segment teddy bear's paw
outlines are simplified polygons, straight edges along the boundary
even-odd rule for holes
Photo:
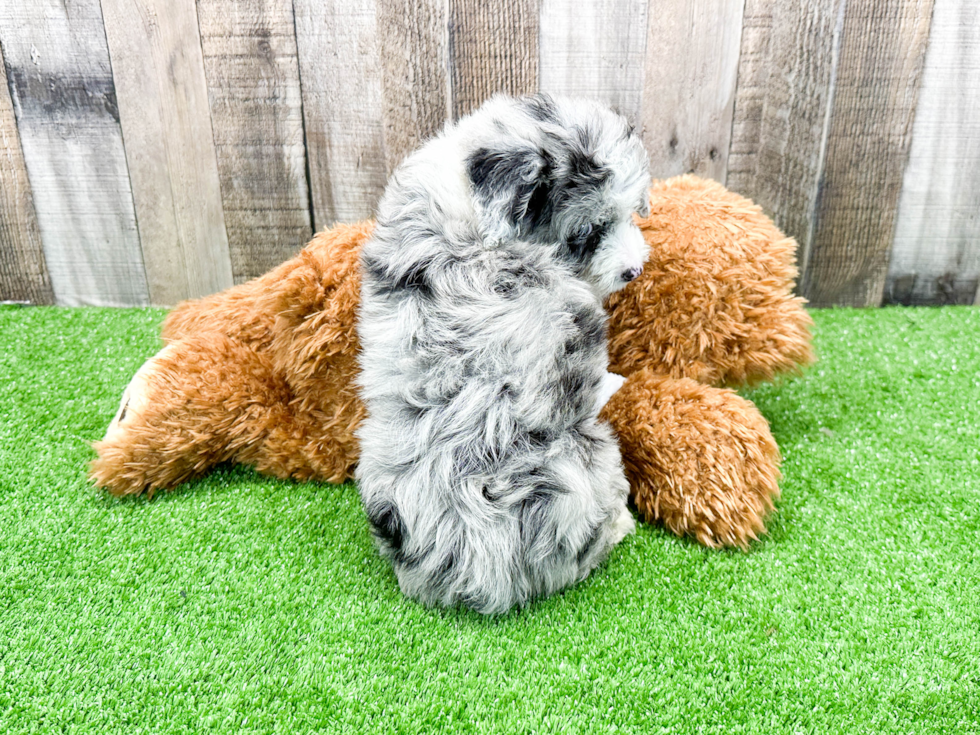
[[[172,360],[176,345],[172,343],[146,361],[133,377],[123,392],[118,409],[109,424],[102,440],[92,444],[98,455],[90,466],[90,476],[97,485],[116,495],[134,495],[153,490],[155,484],[147,471],[157,458],[148,456],[147,445],[154,432],[148,421],[154,408],[160,404],[159,385],[167,366]]]
[[[647,521],[660,523],[677,536],[690,536],[708,547],[748,547],[748,543],[766,532],[764,521],[779,495],[779,452],[766,421],[755,406],[732,391],[705,386],[689,379],[673,379],[644,370],[631,376],[621,390],[614,395],[601,414],[617,430],[633,502]]]
[[[117,442],[122,440],[126,431],[141,420],[150,404],[152,385],[154,379],[160,371],[162,365],[176,346],[170,344],[145,362],[131,380],[124,391],[120,401],[119,408],[107,428],[103,442]]]

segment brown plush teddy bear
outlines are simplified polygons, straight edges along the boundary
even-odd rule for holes
[[[765,420],[752,404],[721,385],[750,384],[812,363],[808,316],[792,293],[796,242],[785,237],[755,205],[712,182],[684,175],[652,186],[650,216],[638,222],[652,251],[642,276],[608,299],[610,369],[628,379],[601,412],[617,431],[635,505],[648,522],[660,522],[675,534],[692,536],[707,546],[745,546],[765,530],[763,520],[778,495],[779,453]],[[120,496],[173,487],[225,460],[246,463],[267,474],[304,480],[316,478],[338,483],[350,478],[359,453],[354,432],[364,413],[356,386],[358,341],[355,320],[359,296],[358,254],[374,225],[366,222],[320,232],[302,252],[265,276],[210,297],[181,304],[167,317],[162,331],[166,347],[143,366],[127,388],[91,468],[95,483]]]

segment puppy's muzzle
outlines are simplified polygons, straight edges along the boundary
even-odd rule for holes
[[[639,277],[642,272],[642,268],[638,267],[633,267],[623,271],[620,277],[622,281],[628,283],[634,280]]]

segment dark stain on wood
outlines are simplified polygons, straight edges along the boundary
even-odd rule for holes
[[[119,113],[112,77],[73,76],[61,74],[48,74],[36,69],[6,66],[8,83],[13,103],[20,116],[22,110],[29,110],[34,114],[42,115],[55,122],[69,118],[76,121],[79,114],[89,114],[99,117],[108,117],[118,124]]]

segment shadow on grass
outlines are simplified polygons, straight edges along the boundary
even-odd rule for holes
[[[91,486],[103,507],[127,506],[132,507],[147,506],[160,503],[185,502],[201,496],[220,497],[230,492],[263,492],[279,487],[312,489],[316,493],[344,490],[356,493],[356,487],[352,481],[336,484],[324,481],[283,479],[261,474],[248,465],[227,462],[216,465],[205,474],[187,481],[173,488],[147,493],[116,496],[103,489]]]

